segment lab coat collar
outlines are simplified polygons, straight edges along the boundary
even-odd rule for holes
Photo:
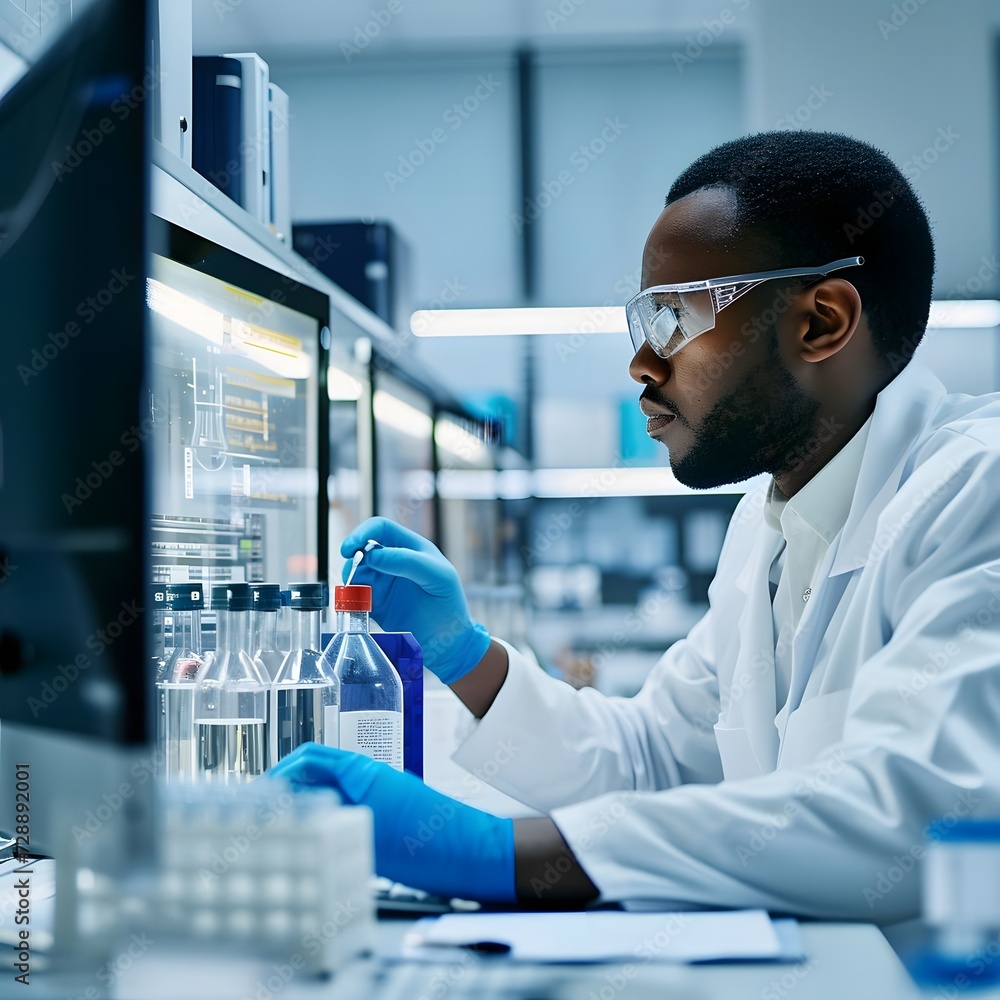
[[[914,443],[926,427],[930,414],[946,394],[945,387],[929,370],[919,363],[912,362],[878,394],[853,499],[830,572],[831,577],[859,569],[867,562],[875,536],[878,520],[883,510],[896,493],[906,465],[914,452]]]

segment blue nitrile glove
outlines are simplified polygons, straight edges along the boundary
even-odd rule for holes
[[[446,684],[452,684],[473,669],[485,654],[490,644],[490,636],[484,626],[472,621],[458,573],[434,544],[421,536],[386,518],[376,517],[364,521],[341,544],[341,553],[347,560],[342,577],[346,582],[351,566],[350,558],[372,538],[382,545],[366,552],[352,582],[372,586],[373,616],[384,631],[413,633],[422,648],[424,664]]]
[[[502,902],[516,899],[513,823],[461,803],[427,787],[419,778],[358,754],[307,742],[277,763],[268,774],[286,779],[295,790],[319,787],[334,787],[348,804],[369,806],[374,814],[376,871],[379,875],[438,895]]]

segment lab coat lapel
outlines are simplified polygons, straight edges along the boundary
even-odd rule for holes
[[[945,393],[944,387],[931,373],[919,365],[911,365],[879,394],[859,474],[858,483],[844,527],[832,543],[817,576],[821,583],[814,589],[792,641],[792,663],[788,698],[775,719],[778,734],[783,737],[789,715],[800,706],[805,689],[816,668],[819,647],[850,582],[852,573],[863,568],[870,557],[881,512],[897,492],[912,441],[926,423],[927,412]],[[913,400],[905,409],[900,403],[900,397]]]
[[[744,729],[755,759],[757,773],[764,774],[774,770],[777,762],[778,740],[774,722],[776,708],[775,699],[774,633],[768,577],[771,565],[781,545],[781,535],[765,525],[761,525],[752,555],[736,582],[746,595],[739,625],[741,640],[734,673],[734,684],[727,718],[729,727]]]
[[[778,713],[774,723],[780,738],[783,738],[789,714],[798,708],[809,680],[815,671],[820,644],[843,597],[851,578],[849,573],[832,574],[831,570],[836,558],[836,551],[844,535],[842,531],[833,542],[825,558],[818,577],[822,582],[814,588],[792,640],[791,651],[791,668],[788,697]]]

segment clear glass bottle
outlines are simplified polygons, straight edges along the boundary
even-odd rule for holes
[[[198,679],[195,697],[195,727],[197,746],[198,770],[201,776],[210,781],[239,782],[248,780],[262,773],[266,766],[267,686],[250,653],[250,618],[252,595],[248,583],[231,583],[212,587],[212,607],[217,615],[215,651],[208,655]]]
[[[168,584],[165,593],[166,612],[171,620],[171,647],[157,679],[159,702],[158,729],[158,748],[163,756],[163,772],[168,782],[185,781],[194,778],[196,766],[194,734],[194,707],[196,684],[203,662],[201,639],[201,615],[204,604],[201,584]]]
[[[370,634],[371,588],[363,585],[335,586],[334,595],[337,632],[324,653],[324,658],[339,679],[341,687],[340,740],[341,748],[357,752],[403,771],[403,688],[399,675]]]
[[[280,603],[277,622],[277,648],[285,654],[292,649],[291,628],[291,610],[290,606],[291,592],[288,588],[279,591]]]
[[[334,747],[339,746],[339,721],[340,687],[336,675],[324,662],[321,647],[320,635],[323,613],[327,603],[324,586],[320,583],[291,584],[290,593],[290,612],[292,620],[292,648],[286,656],[271,686],[271,702],[270,757],[273,765],[301,744],[311,741]]]
[[[279,648],[278,639],[278,618],[281,605],[280,588],[279,584],[253,584],[251,588],[253,596],[253,608],[251,624],[252,632],[251,648],[254,652],[254,659],[265,682],[269,684],[276,676],[288,650]]]

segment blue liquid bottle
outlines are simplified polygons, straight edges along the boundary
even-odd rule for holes
[[[389,765],[403,771],[403,686],[398,673],[370,633],[371,587],[355,585],[334,587],[334,606],[337,632],[324,652],[324,659],[340,680],[340,746]]]

